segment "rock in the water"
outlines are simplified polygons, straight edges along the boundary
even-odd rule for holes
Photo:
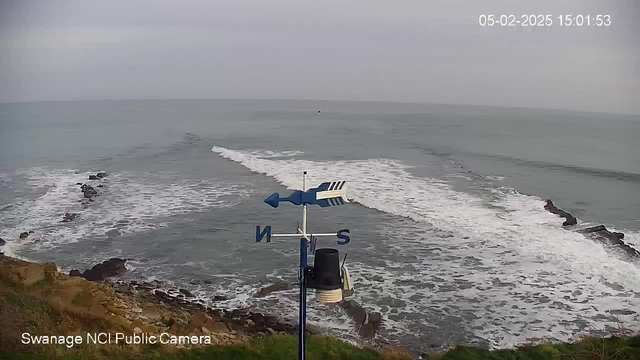
[[[360,329],[359,333],[362,337],[367,338],[373,338],[380,328],[382,324],[382,315],[378,312],[373,312],[369,314],[367,320]]]
[[[351,300],[345,300],[340,303],[340,305],[345,311],[353,320],[358,328],[365,322],[367,315],[366,310],[360,305],[356,302]]]
[[[118,258],[112,258],[85,271],[81,276],[90,281],[101,281],[107,278],[117,276],[124,274],[127,270],[125,264],[126,260]]]
[[[578,230],[579,233],[582,233],[597,241],[615,246],[626,252],[630,256],[640,257],[640,252],[623,241],[621,240],[624,238],[624,234],[611,232],[603,225],[596,226]]]
[[[79,270],[75,269],[74,269],[69,272],[68,276],[73,277],[82,277],[82,274]]]
[[[344,300],[339,304],[352,319],[353,319],[356,331],[364,338],[373,338],[379,330],[382,324],[382,317],[380,313],[376,312],[368,313],[363,307],[353,300]]]
[[[213,299],[213,301],[224,301],[228,300],[228,297],[220,295],[215,295]]]
[[[2,246],[6,244],[6,241],[4,239],[0,238],[0,246]]]
[[[276,282],[271,285],[262,288],[257,291],[255,296],[258,297],[263,297],[268,295],[274,292],[287,290],[292,288],[293,284],[285,282],[286,281],[277,280]]]
[[[189,291],[185,289],[179,289],[179,292],[183,294],[187,297],[194,297],[196,296]]]
[[[212,284],[212,282],[208,280],[204,280],[203,283],[206,284]]]
[[[85,184],[81,186],[82,193],[83,191],[84,198],[90,199],[94,196],[98,195],[98,194],[97,190],[90,185]]]
[[[120,231],[117,229],[113,229],[108,231],[104,234],[107,235],[109,237],[115,237],[120,235]]]
[[[577,224],[577,220],[574,216],[567,212],[563,210],[556,207],[551,200],[546,200],[546,203],[544,207],[546,210],[561,217],[565,218],[565,222],[561,225],[564,226],[568,226],[575,225]]]
[[[80,214],[74,213],[65,213],[65,215],[63,217],[62,222],[70,222],[76,219],[79,215]]]
[[[105,172],[98,172],[96,175],[97,178],[102,178],[107,177],[107,173]]]
[[[98,180],[98,177],[95,175],[89,175],[89,180]]]
[[[22,232],[19,236],[20,239],[24,239],[28,237],[30,233],[28,232]]]
[[[83,185],[83,183],[79,182],[75,184],[81,186]]]

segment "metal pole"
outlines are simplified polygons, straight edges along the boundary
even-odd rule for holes
[[[307,238],[307,205],[303,203],[303,227],[302,231],[305,238]],[[303,181],[302,192],[307,191],[306,184],[306,177],[307,173],[305,170],[303,173]]]
[[[299,360],[305,360],[306,336],[306,287],[304,274],[307,264],[307,238],[300,238],[300,263],[299,282],[300,286],[299,307],[299,337],[298,341],[299,349]]]

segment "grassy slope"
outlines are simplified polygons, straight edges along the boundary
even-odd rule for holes
[[[85,346],[69,350],[59,347],[47,347],[44,352],[34,353],[0,352],[0,359],[34,360],[39,359],[56,359],[73,360],[77,359],[154,360],[158,359],[179,360],[211,359],[266,360],[297,359],[297,337],[276,335],[253,340],[246,344],[219,346],[212,346],[196,349],[171,351],[155,346],[148,346],[138,351],[133,351],[112,346]],[[514,350],[489,351],[485,349],[460,346],[446,353],[425,356],[425,359],[454,360],[490,359],[495,360],[518,360],[533,359],[601,360],[608,359],[613,360],[640,359],[640,336],[630,339],[588,339],[576,344],[562,344],[527,346]],[[377,352],[370,349],[361,349],[327,337],[310,337],[306,357],[310,360],[332,359],[349,360],[407,360],[412,358],[403,352],[389,351]]]
[[[246,359],[275,360],[297,358],[297,337],[278,335],[262,338],[257,338],[243,344],[211,346],[193,349],[178,349],[169,345],[130,346],[124,347],[113,345],[83,345],[69,349],[62,345],[28,346],[20,344],[20,333],[68,335],[99,331],[131,333],[126,324],[114,323],[114,317],[105,318],[105,313],[96,300],[104,296],[105,289],[96,284],[76,279],[68,279],[63,275],[55,273],[55,267],[36,265],[24,267],[18,277],[9,263],[0,261],[0,335],[0,359],[99,359],[171,359],[180,360],[203,359]],[[611,360],[640,359],[640,336],[627,339],[612,338],[608,339],[589,338],[575,344],[550,344],[522,347],[515,350],[489,351],[485,349],[460,346],[446,353],[423,356],[429,359],[455,360],[478,359],[540,359]],[[324,337],[309,337],[306,357],[310,360],[322,359],[359,360],[405,360],[413,358],[401,351],[386,350],[381,352],[355,347],[336,339]],[[35,280],[29,284],[29,277]]]

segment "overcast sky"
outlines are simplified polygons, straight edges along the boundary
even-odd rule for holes
[[[614,0],[501,0],[434,1],[424,0],[252,0],[207,1],[177,0],[76,0],[0,0],[0,102],[51,100],[145,98],[254,98],[360,100],[466,104],[569,109],[640,114],[640,0]],[[554,25],[549,28],[496,27],[483,29],[478,23],[479,14],[553,14]],[[556,17],[562,14],[612,14],[610,28],[561,28]]]

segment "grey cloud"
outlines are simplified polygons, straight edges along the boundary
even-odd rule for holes
[[[63,1],[52,2],[3,1],[0,19],[0,101],[12,101],[121,98],[287,98],[424,102],[576,109],[594,111],[639,113],[638,68],[637,7],[633,1],[430,1],[297,1],[271,0],[235,1]],[[615,25],[610,28],[568,29],[555,26],[549,29],[481,28],[476,20],[480,13],[611,13]]]

